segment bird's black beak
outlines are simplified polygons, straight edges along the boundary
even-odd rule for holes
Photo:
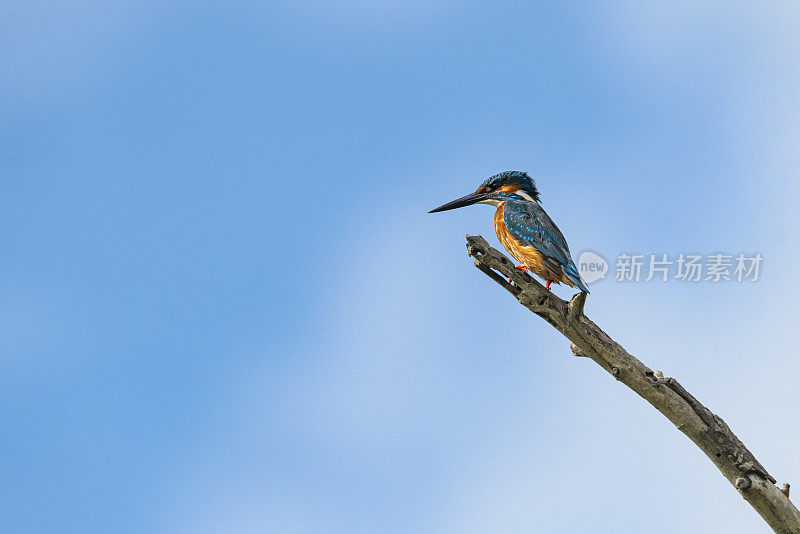
[[[483,193],[475,192],[445,204],[430,211],[429,213],[433,213],[450,210],[471,205],[484,200],[490,199],[492,195],[488,193]]]

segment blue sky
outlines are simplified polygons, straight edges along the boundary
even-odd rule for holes
[[[584,532],[753,532],[766,527],[699,451],[656,412],[589,362],[572,358],[566,341],[475,270],[465,255],[464,234],[492,236],[491,209],[481,206],[433,216],[426,211],[472,190],[487,176],[504,169],[524,169],[537,179],[544,205],[576,251],[667,253],[759,252],[766,258],[756,284],[597,283],[586,313],[642,360],[676,378],[724,419],[778,480],[799,483],[795,335],[790,308],[798,296],[792,266],[797,264],[800,86],[799,9],[791,2],[759,6],[689,2],[545,3],[417,2],[96,2],[79,2],[5,2],[0,9],[6,28],[0,35],[0,422],[3,426],[0,523],[18,532]]]

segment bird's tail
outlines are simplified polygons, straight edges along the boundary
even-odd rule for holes
[[[571,262],[562,268],[563,272],[569,280],[573,282],[581,291],[588,293],[590,292],[588,288],[581,278],[573,262]]]

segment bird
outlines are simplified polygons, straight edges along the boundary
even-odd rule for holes
[[[494,226],[499,241],[504,247],[520,264],[515,268],[525,271],[530,271],[546,281],[548,291],[552,283],[563,283],[589,294],[589,289],[581,278],[570,253],[568,245],[562,233],[540,205],[540,195],[534,180],[524,171],[505,171],[494,175],[482,182],[476,191],[434,209],[428,213],[442,212],[475,204],[487,204],[496,207]]]

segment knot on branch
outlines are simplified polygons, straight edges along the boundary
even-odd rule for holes
[[[575,343],[571,343],[570,348],[573,353],[574,356],[579,357],[589,357],[588,354],[587,354],[580,349]]]
[[[579,292],[569,301],[568,306],[568,316],[573,319],[576,319],[582,315],[583,315],[584,308],[587,296],[587,293],[583,292]]]

